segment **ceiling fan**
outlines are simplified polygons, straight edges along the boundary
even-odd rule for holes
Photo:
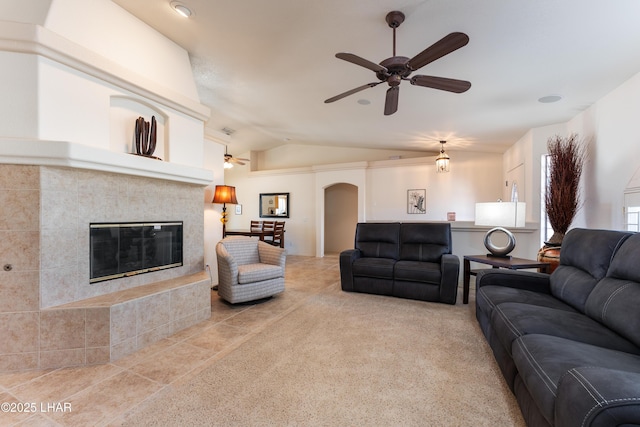
[[[393,30],[393,56],[384,60],[379,65],[351,53],[338,53],[334,56],[338,58],[366,68],[375,72],[377,77],[380,81],[369,83],[345,92],[324,101],[326,103],[330,103],[371,87],[387,82],[389,86],[386,95],[384,114],[389,116],[397,111],[398,105],[399,86],[402,80],[406,80],[415,85],[457,93],[465,92],[471,87],[471,83],[467,81],[433,76],[418,75],[408,78],[411,73],[440,58],[464,46],[469,42],[469,38],[466,34],[459,32],[453,32],[444,37],[412,58],[401,56],[396,56],[396,29],[405,20],[405,15],[399,11],[391,11],[386,16],[386,21]]]
[[[225,169],[229,169],[233,167],[233,164],[244,165],[245,165],[245,162],[249,162],[250,160],[249,159],[241,158],[236,158],[227,152],[227,148],[225,145],[224,163],[224,167]]]

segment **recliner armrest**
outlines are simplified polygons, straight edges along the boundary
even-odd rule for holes
[[[451,304],[455,304],[457,299],[460,262],[458,256],[451,254],[443,254],[441,258],[441,273],[442,277],[440,287],[440,301]]]
[[[361,257],[362,253],[359,249],[349,249],[341,252],[339,258],[340,266],[340,270],[341,284],[342,290],[349,291],[353,291],[353,278],[352,265],[355,260]]]
[[[568,427],[575,426],[581,426],[640,425],[640,373],[616,370],[599,367],[580,367],[571,369],[562,377],[558,386],[555,407],[555,425]]]
[[[286,260],[286,254],[285,249],[275,246],[269,244],[261,241],[258,241],[258,251],[260,262],[267,264],[281,266],[284,271]]]
[[[477,272],[476,283],[476,290],[483,286],[502,286],[527,290],[550,294],[550,275],[545,273],[532,272],[516,270],[496,269],[485,269]]]

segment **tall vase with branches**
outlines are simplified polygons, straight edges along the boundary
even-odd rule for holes
[[[579,186],[584,164],[586,160],[586,148],[578,138],[577,134],[573,134],[565,138],[558,136],[551,138],[547,141],[547,148],[550,162],[548,179],[546,184],[545,201],[546,213],[554,233],[539,251],[537,257],[539,261],[550,263],[551,273],[559,266],[561,245],[565,234],[568,230],[582,204],[582,200],[579,191]]]
[[[546,187],[545,203],[547,216],[554,233],[546,243],[550,245],[560,245],[565,234],[568,230],[582,204],[582,200],[579,191],[579,186],[584,164],[586,160],[586,148],[575,133],[567,137],[556,136],[547,140],[547,148],[550,159],[549,177]]]

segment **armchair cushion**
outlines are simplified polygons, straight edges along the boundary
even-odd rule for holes
[[[282,276],[282,269],[280,266],[259,263],[255,264],[238,265],[238,284],[244,284],[251,283],[276,278]]]

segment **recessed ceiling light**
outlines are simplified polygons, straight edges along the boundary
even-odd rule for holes
[[[552,103],[560,101],[562,98],[562,96],[558,95],[547,95],[549,96],[544,96],[538,99],[538,102],[543,103]]]
[[[180,15],[186,18],[191,18],[194,14],[194,12],[188,7],[180,2],[174,1],[170,3],[171,7]]]
[[[359,99],[357,102],[361,105],[369,105],[371,102],[367,99]]]

